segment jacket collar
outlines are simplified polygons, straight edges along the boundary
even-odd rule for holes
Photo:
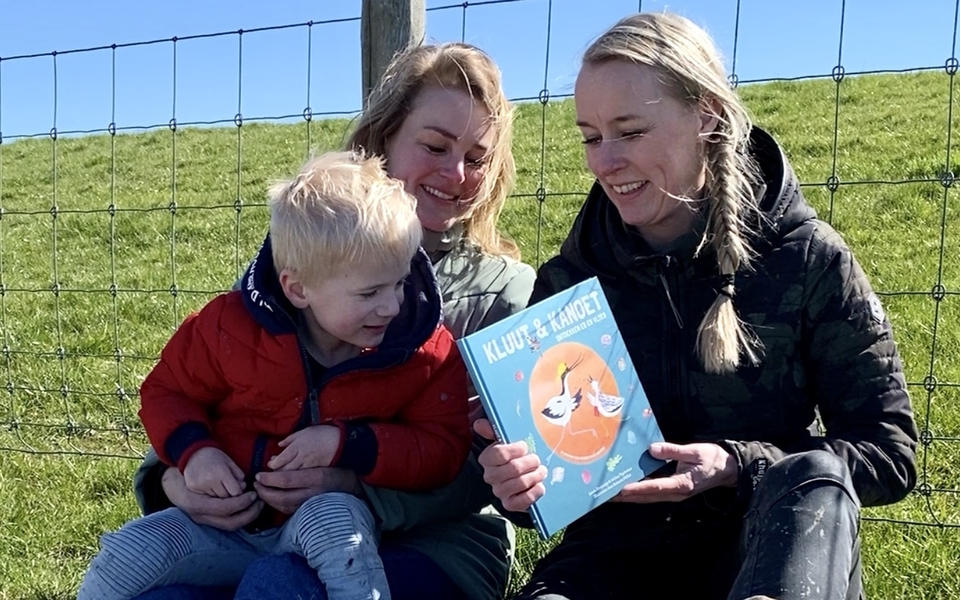
[[[463,237],[463,223],[458,223],[446,231],[442,232],[437,232],[426,229],[423,230],[422,246],[434,263],[459,245]]]
[[[654,252],[635,229],[623,222],[616,208],[596,180],[559,253],[579,269],[596,275],[601,279],[615,279],[622,276],[624,270],[631,271],[643,266],[653,264],[667,255],[686,263],[690,262],[702,235],[703,220],[699,222],[700,228],[679,238],[667,252]],[[761,251],[806,221],[816,217],[816,212],[804,201],[795,175],[778,144],[769,134],[756,127],[751,131],[750,149],[760,168],[763,183],[759,192],[762,196],[759,204],[761,219],[756,226],[758,232],[752,241],[755,250]],[[712,255],[707,247],[700,252],[703,257]]]
[[[404,286],[404,300],[399,313],[389,325],[383,341],[378,348],[378,353],[392,349],[414,351],[427,341],[441,322],[441,295],[429,258],[422,249],[418,249],[411,262],[411,272]],[[257,323],[272,335],[296,334],[299,320],[297,311],[283,293],[273,261],[271,241],[268,235],[255,258],[248,267],[241,281],[240,290],[245,306]]]

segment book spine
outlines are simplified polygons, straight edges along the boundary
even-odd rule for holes
[[[543,522],[543,519],[536,504],[533,504],[528,511],[530,515],[535,528],[542,540],[546,540],[549,539],[550,535]]]
[[[494,403],[490,397],[485,382],[476,366],[474,356],[469,345],[461,339],[458,343],[459,348],[470,376],[476,388],[485,413],[492,426],[497,442],[502,443],[509,443],[504,435],[502,425]]]

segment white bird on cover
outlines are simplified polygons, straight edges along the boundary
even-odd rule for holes
[[[593,393],[587,392],[588,401],[593,405],[597,414],[606,417],[616,417],[621,411],[625,401],[624,397],[612,395],[601,391],[599,381],[592,378],[589,379],[589,385],[593,388]]]
[[[578,389],[575,393],[571,394],[567,384],[571,371],[583,361],[581,356],[577,361],[569,366],[562,362],[557,365],[561,383],[561,393],[549,399],[541,412],[549,423],[559,426],[564,427],[569,423],[573,413],[580,405],[582,398],[582,390]]]

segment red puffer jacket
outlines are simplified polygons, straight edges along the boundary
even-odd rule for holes
[[[278,442],[296,430],[315,424],[335,424],[341,429],[341,444],[333,465],[353,468],[367,484],[404,490],[427,490],[451,482],[464,464],[472,440],[467,415],[467,374],[451,334],[440,324],[440,295],[426,255],[421,252],[414,259],[400,315],[391,323],[381,346],[326,370],[320,377],[311,376],[310,360],[298,340],[295,312],[283,296],[271,264],[269,238],[244,278],[243,290],[216,297],[197,314],[188,317],[165,347],[159,362],[141,386],[141,417],[150,440],[163,461],[182,468],[195,450],[212,445],[225,451],[250,478],[265,468],[267,459],[280,452]]]

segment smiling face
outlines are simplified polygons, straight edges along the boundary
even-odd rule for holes
[[[421,223],[426,230],[444,232],[466,217],[472,208],[479,188],[486,174],[487,155],[495,140],[495,132],[489,124],[489,112],[462,90],[427,87],[419,93],[403,123],[386,143],[387,172],[393,177],[404,182],[405,190],[418,200],[417,213]]]
[[[296,274],[284,268],[279,277],[285,294],[294,306],[302,311],[310,337],[311,350],[319,352],[318,360],[328,367],[357,354],[361,349],[376,347],[382,342],[388,325],[399,313],[404,296],[403,292],[404,280],[409,274],[409,262],[401,265],[388,260],[384,263],[352,265],[348,268],[343,268],[311,285],[304,284]]]
[[[677,198],[698,198],[705,176],[701,135],[714,131],[718,119],[711,114],[690,106],[671,96],[652,68],[623,60],[608,60],[597,63],[585,63],[578,76],[575,91],[577,122],[583,135],[588,166],[627,224],[634,226],[655,249],[666,245],[691,230],[695,222],[697,205]]]

